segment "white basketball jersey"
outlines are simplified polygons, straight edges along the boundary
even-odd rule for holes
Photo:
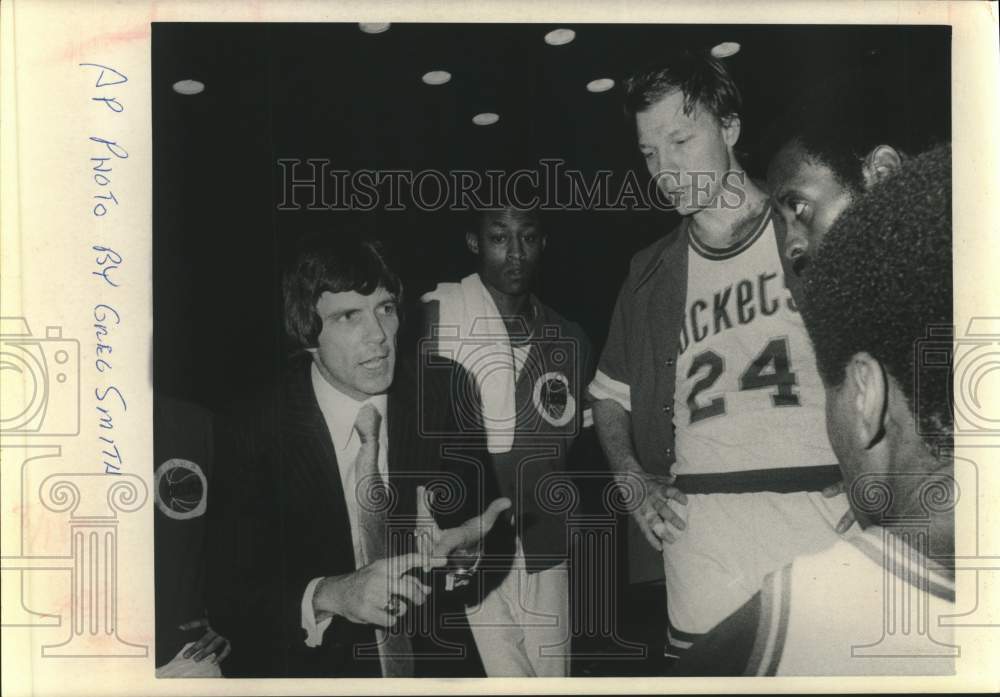
[[[752,235],[731,248],[720,250],[706,247],[689,234],[687,299],[677,362],[677,385],[674,398],[677,461],[672,474],[696,474],[836,464],[825,430],[825,399],[812,348],[793,298],[786,287],[770,210]]]
[[[959,649],[953,642],[953,628],[941,620],[955,614],[954,583],[917,549],[926,549],[926,532],[915,526],[910,530],[891,530],[873,527],[818,554],[797,559],[793,564],[767,578],[761,590],[761,613],[759,627],[747,673],[762,675],[954,675]]]

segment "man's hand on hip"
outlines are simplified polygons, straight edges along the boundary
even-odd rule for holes
[[[406,612],[409,605],[422,605],[432,589],[405,572],[422,565],[422,556],[416,553],[410,553],[373,562],[352,573],[324,578],[317,586],[313,598],[313,609],[317,617],[336,615],[342,616],[354,623],[369,624],[385,628],[393,626]]]
[[[641,500],[639,505],[632,514],[650,545],[660,552],[663,548],[663,542],[674,543],[686,526],[685,521],[671,507],[668,501],[673,500],[683,505],[687,505],[687,496],[673,485],[675,477],[631,472],[618,476],[619,485],[630,490],[626,494],[629,500]]]

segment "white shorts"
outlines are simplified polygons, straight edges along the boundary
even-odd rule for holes
[[[663,556],[672,644],[676,648],[686,648],[693,636],[705,633],[736,610],[759,590],[764,576],[790,563],[796,556],[823,551],[841,539],[834,529],[849,506],[845,494],[826,499],[820,492],[798,492],[790,493],[755,492],[735,494],[688,494],[686,506],[671,500],[670,505],[687,524],[674,543],[664,543]]]
[[[476,606],[467,608],[468,621],[488,677],[565,677],[568,673],[572,635],[569,620],[569,601],[568,564],[564,562],[554,567],[534,573],[527,572],[519,540],[513,568],[504,581]]]

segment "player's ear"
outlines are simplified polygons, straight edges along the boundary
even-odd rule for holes
[[[883,440],[887,415],[887,387],[884,369],[879,361],[866,352],[859,352],[852,357],[846,368],[846,385],[849,391],[849,407],[851,411],[850,421],[859,445],[869,451]]]
[[[465,238],[467,247],[472,254],[477,255],[479,254],[479,234],[475,231],[470,230],[465,233]]]
[[[868,189],[891,176],[901,168],[902,160],[897,150],[887,144],[881,144],[872,149],[865,158],[862,167],[862,171],[865,188]]]
[[[735,146],[739,139],[741,131],[741,119],[738,113],[732,113],[725,116],[720,120],[723,132],[724,142],[731,148]]]

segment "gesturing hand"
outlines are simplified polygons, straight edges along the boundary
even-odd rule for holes
[[[672,544],[686,527],[686,523],[669,505],[668,500],[674,500],[681,504],[687,504],[687,498],[684,493],[672,485],[675,478],[671,476],[662,476],[643,473],[629,475],[620,479],[618,485],[634,489],[628,497],[633,500],[641,497],[641,502],[632,514],[650,545],[661,552],[663,540]]]
[[[838,534],[842,534],[849,530],[856,520],[854,512],[849,503],[848,508],[836,526],[835,530]],[[822,490],[822,495],[827,498],[833,498],[844,492],[845,486],[843,480],[828,486]]]
[[[340,615],[352,622],[379,626],[385,628],[393,626],[406,612],[410,604],[418,606],[423,604],[432,589],[405,572],[422,565],[422,557],[415,552],[375,561],[350,574],[324,578],[318,585],[313,598],[313,604],[315,615]]]
[[[460,525],[446,530],[441,530],[435,521],[430,509],[434,495],[421,485],[417,487],[417,510],[418,518],[425,521],[429,520],[430,524],[423,527],[417,535],[417,547],[424,572],[446,565],[448,556],[457,551],[467,550],[472,556],[495,524],[500,514],[511,507],[512,503],[510,499],[503,497],[494,500],[481,515],[471,518]]]

